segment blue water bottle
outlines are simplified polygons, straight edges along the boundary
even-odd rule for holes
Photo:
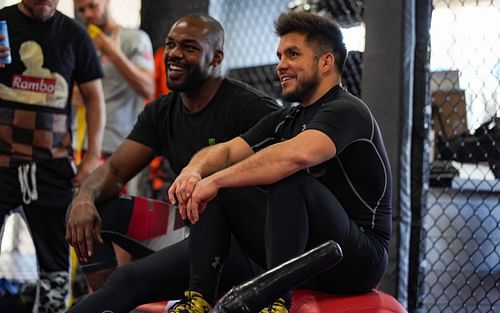
[[[4,39],[0,41],[0,45],[10,48],[8,35],[8,31],[7,24],[5,20],[1,20],[0,23],[0,35],[1,33],[4,37]],[[10,64],[12,60],[10,54],[6,57],[4,57],[0,58],[0,64]]]

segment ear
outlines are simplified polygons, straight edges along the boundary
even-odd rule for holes
[[[217,66],[221,64],[224,57],[224,54],[222,50],[217,49],[214,54],[212,61],[210,64],[214,66]]]
[[[332,54],[334,53],[327,53],[323,55],[320,60],[320,66],[322,70],[322,71],[327,72],[335,69],[335,56]]]

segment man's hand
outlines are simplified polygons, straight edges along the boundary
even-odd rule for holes
[[[194,188],[199,181],[201,180],[201,176],[198,172],[185,168],[175,180],[169,189],[168,192],[169,201],[173,204],[175,204],[178,206],[180,215],[184,220],[187,218],[186,211],[186,207],[191,196]]]
[[[9,48],[2,45],[0,45],[0,58],[5,58],[9,56],[10,54],[10,50]],[[0,36],[0,41],[4,40],[5,38],[5,36],[1,35]],[[3,68],[7,65],[5,64],[0,64],[0,68]]]
[[[206,207],[207,203],[214,199],[218,192],[218,187],[209,176],[206,178],[201,180],[196,184],[183,214],[187,216],[192,224],[194,224],[199,220],[199,216],[202,214]]]
[[[77,173],[73,180],[73,184],[76,188],[80,187],[82,182],[99,166],[101,162],[100,157],[90,155],[90,153],[86,153],[80,165],[79,165]]]
[[[100,243],[104,242],[101,237],[101,228],[102,222],[93,201],[87,200],[82,200],[75,198],[70,206],[70,210],[67,222],[66,239],[75,249],[76,253],[80,260],[85,261],[92,255],[93,251],[94,240],[96,240]]]
[[[106,35],[106,33],[102,32],[97,33],[94,37],[93,40],[95,46],[97,50],[101,51],[102,53],[106,55],[110,55],[114,50],[118,50],[121,49],[120,46],[120,39],[119,35],[120,33],[120,29],[118,26],[117,28],[113,30],[111,36]]]

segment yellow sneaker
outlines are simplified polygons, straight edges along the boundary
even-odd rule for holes
[[[169,313],[208,313],[211,309],[210,305],[203,297],[200,293],[193,291],[184,291],[184,298],[168,310]]]
[[[281,298],[276,299],[271,305],[261,310],[260,313],[288,313],[288,310],[285,305],[285,301]]]

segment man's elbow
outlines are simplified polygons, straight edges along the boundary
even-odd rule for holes
[[[320,153],[313,151],[303,151],[301,152],[297,151],[291,159],[291,161],[296,169],[300,170],[317,165],[333,157],[334,156],[329,154],[324,153]]]
[[[300,153],[296,153],[295,152],[294,157],[290,158],[290,162],[291,164],[294,168],[294,170],[301,170],[311,166],[311,161],[309,157],[304,154]]]

